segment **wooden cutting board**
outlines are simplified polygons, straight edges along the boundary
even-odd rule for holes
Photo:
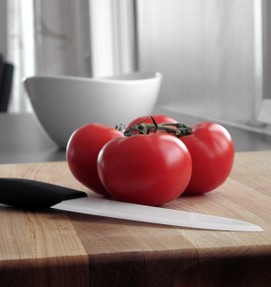
[[[85,215],[61,212],[54,210],[45,210],[41,212],[24,211],[0,205],[0,286],[118,286],[271,286],[271,151],[264,152],[242,153],[236,154],[234,168],[228,181],[216,190],[203,196],[183,197],[166,205],[165,207],[229,217],[247,221],[260,225],[265,231],[260,233],[211,231],[172,227]],[[77,182],[70,173],[65,162],[56,162],[52,163],[37,163],[0,165],[0,177],[20,177],[40,180],[86,191],[88,190]]]

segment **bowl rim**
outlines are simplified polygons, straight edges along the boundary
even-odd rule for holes
[[[40,74],[25,77],[21,78],[24,83],[27,81],[39,79],[65,80],[74,81],[104,83],[111,83],[132,84],[138,82],[154,81],[161,80],[162,76],[163,75],[159,72],[145,71],[144,72],[140,71],[138,72],[134,72],[104,77],[83,77],[79,76],[63,75]],[[135,75],[135,78],[128,78],[131,77]],[[137,75],[138,77],[137,79],[136,77]],[[139,76],[142,75],[142,77]]]

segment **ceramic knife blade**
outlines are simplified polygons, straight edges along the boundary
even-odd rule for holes
[[[262,228],[256,225],[246,222],[229,218],[205,214],[184,211],[176,210],[160,207],[156,207],[130,203],[128,203],[92,197],[88,197],[86,198],[81,198],[64,201],[54,206],[55,209],[69,211],[86,214],[129,220],[175,226],[190,228],[215,230],[228,231],[247,231],[251,232],[262,231]]]

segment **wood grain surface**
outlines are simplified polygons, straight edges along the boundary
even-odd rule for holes
[[[24,211],[0,205],[0,286],[171,286],[271,286],[271,207],[271,151],[266,152],[237,153],[232,173],[229,179],[218,189],[203,196],[186,196],[167,204],[165,207],[229,217],[243,220],[260,225],[265,230],[262,232],[234,232],[199,230],[143,223],[50,210],[39,212]],[[70,173],[65,162],[56,162],[52,163],[39,163],[0,165],[0,177],[21,177],[41,180],[87,191]]]

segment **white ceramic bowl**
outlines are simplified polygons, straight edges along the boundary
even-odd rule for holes
[[[151,114],[154,108],[159,93],[162,75],[160,73],[146,72],[135,72],[114,77],[102,78],[86,78],[66,76],[35,76],[24,79],[24,86],[30,99],[34,111],[41,125],[54,142],[61,148],[66,148],[68,140],[72,133],[79,127],[87,123],[100,123],[114,127],[120,124],[125,125],[138,116]]]

